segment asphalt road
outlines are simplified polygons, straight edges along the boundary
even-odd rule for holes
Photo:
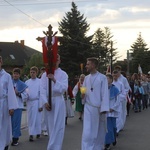
[[[120,132],[118,137],[117,138],[117,144],[114,148],[114,146],[111,147],[112,150],[150,150],[150,107],[146,110],[141,111],[143,112],[138,113],[134,113],[132,109],[130,112],[130,116],[127,117],[127,120],[123,131]],[[81,150],[81,145],[82,127],[82,123],[83,122],[78,119],[78,115],[76,114],[75,118],[70,118],[68,121],[68,125],[66,125],[65,135],[62,150]],[[27,128],[22,130],[22,135],[20,138],[19,145],[14,147],[10,146],[10,150],[46,150],[48,139],[48,137],[42,136],[41,136],[40,140],[35,138],[34,142],[29,142],[28,139],[28,132]]]

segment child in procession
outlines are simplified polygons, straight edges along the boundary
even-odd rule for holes
[[[42,106],[40,102],[40,80],[38,77],[37,79],[38,69],[36,66],[34,66],[30,68],[30,74],[31,78],[25,82],[27,84],[28,88],[28,92],[27,107],[28,124],[29,133],[30,137],[29,135],[29,141],[32,142],[33,140],[33,136],[36,135],[36,138],[39,138],[41,133],[41,116]]]
[[[22,81],[20,79],[21,72],[19,68],[14,68],[13,71],[12,78],[14,89],[16,96],[18,104],[18,109],[14,110],[14,113],[11,118],[12,124],[12,133],[13,137],[12,140],[12,144],[10,145],[15,146],[17,146],[19,143],[18,144],[19,138],[21,135],[21,123],[22,113],[22,109],[24,109],[24,101],[26,101],[27,97],[27,85]]]
[[[116,130],[117,132],[116,123],[116,118],[118,117],[119,109],[119,105],[120,103],[118,98],[119,92],[119,91],[116,86],[112,84],[113,80],[113,78],[111,74],[107,74],[106,76],[108,81],[109,97],[109,103],[110,109],[108,113],[107,114],[107,130],[108,130],[106,134],[105,141],[105,150],[109,150],[110,149],[110,145],[113,144],[115,147],[116,143]]]

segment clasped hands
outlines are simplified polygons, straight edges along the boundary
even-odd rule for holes
[[[53,74],[51,74],[51,73],[46,76],[50,79],[51,79],[55,84],[56,80]]]

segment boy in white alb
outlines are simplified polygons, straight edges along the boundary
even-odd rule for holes
[[[25,82],[28,87],[28,92],[27,109],[28,123],[29,133],[30,137],[29,135],[29,141],[33,142],[33,137],[35,134],[37,138],[39,138],[41,133],[41,117],[42,105],[40,101],[40,80],[41,79],[37,78],[38,70],[38,68],[34,66],[30,68],[30,73],[31,79],[30,79]]]
[[[19,138],[21,135],[21,124],[22,114],[22,110],[24,107],[24,102],[27,98],[27,94],[26,89],[27,91],[27,86],[24,82],[19,79],[21,74],[21,72],[19,68],[14,68],[13,71],[12,78],[14,89],[16,96],[18,104],[18,109],[14,110],[14,114],[11,116],[12,126],[12,134],[13,136],[11,145],[13,146],[17,146],[18,144]]]
[[[122,84],[125,91],[125,98],[123,102],[122,100],[122,112],[123,126],[124,127],[126,121],[127,111],[127,96],[129,92],[131,89],[128,82],[126,77],[124,77],[121,73],[121,66],[115,66],[114,70],[118,71],[118,82],[119,80]]]
[[[108,130],[106,134],[105,141],[105,150],[109,150],[110,149],[110,145],[113,144],[115,147],[116,143],[116,133],[117,129],[116,124],[116,118],[118,117],[119,111],[119,106],[120,102],[118,98],[119,92],[119,91],[116,86],[112,84],[113,80],[113,78],[111,74],[107,74],[106,76],[108,81],[109,97],[109,103],[110,109],[107,115],[107,130]]]
[[[123,129],[124,125],[124,111],[126,110],[122,109],[125,107],[123,107],[124,105],[124,101],[126,101],[126,93],[123,85],[118,79],[118,71],[114,70],[116,71],[113,71],[113,84],[118,88],[119,92],[119,96],[118,97],[120,102],[119,107],[119,112],[120,112],[116,121],[117,131],[118,134],[119,132],[119,131]]]

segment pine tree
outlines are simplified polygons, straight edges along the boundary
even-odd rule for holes
[[[141,33],[139,33],[138,37],[134,43],[132,44],[131,49],[133,51],[133,55],[132,53],[133,57],[136,57],[137,56],[139,52],[143,52],[148,51],[148,48],[146,48],[147,45],[141,35]]]
[[[104,44],[104,36],[105,36],[102,29],[98,28],[94,34],[93,39],[93,44],[94,54],[96,55],[101,59],[107,58],[106,57],[106,55],[108,51],[107,52]]]
[[[67,12],[66,15],[59,24],[59,30],[63,36],[61,37],[60,42],[59,52],[61,57],[62,62],[61,63],[61,67],[72,77],[76,75],[80,75],[81,73],[80,64],[83,63],[85,65],[87,57],[91,57],[92,56],[91,45],[92,45],[91,42],[92,36],[87,37],[86,34],[89,29],[89,25],[90,26],[87,22],[86,19],[83,14],[81,15],[77,8],[76,4],[73,1],[71,11]]]
[[[117,56],[116,57],[117,53],[115,48],[113,48],[113,44],[114,42],[112,40],[113,36],[109,28],[107,27],[106,26],[103,30],[99,28],[96,31],[93,37],[93,48],[96,55],[99,56],[100,60],[100,70],[102,71],[106,71],[106,67],[109,63],[109,66],[111,61],[112,63],[116,60]]]
[[[99,70],[104,71],[105,71],[106,67],[106,56],[108,52],[108,49],[106,49],[104,41],[105,36],[104,31],[100,28],[98,28],[94,34],[93,39],[93,47],[94,55],[97,56],[98,56],[100,64],[100,66]]]
[[[132,60],[132,73],[137,72],[138,67],[139,63],[142,68],[143,72],[146,72],[144,73],[148,72],[148,71],[150,64],[150,56],[148,55],[149,53],[147,46],[147,45],[141,35],[141,34],[140,32],[136,40],[131,46],[131,51],[133,52],[132,55],[133,59]]]
[[[112,60],[111,59],[112,63],[116,61],[117,57],[117,53],[116,50],[118,49],[114,48],[114,43],[115,43],[112,38],[113,38],[113,36],[111,32],[111,29],[107,27],[105,27],[104,30],[104,36],[105,34],[104,39],[104,45],[106,49],[107,53],[106,54],[106,59],[108,63],[110,60],[111,58]]]

